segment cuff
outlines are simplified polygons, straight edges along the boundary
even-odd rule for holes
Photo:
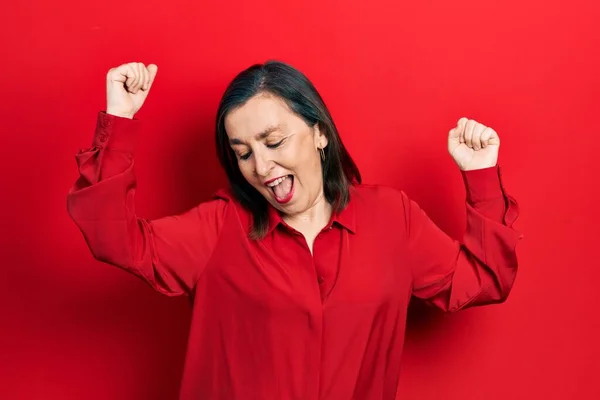
[[[139,120],[120,117],[108,114],[104,111],[100,111],[97,116],[97,123],[92,145],[97,147],[104,148],[132,153],[134,151],[138,133],[139,125]]]
[[[471,204],[505,197],[502,185],[500,167],[497,165],[492,167],[475,170],[465,171],[461,171],[467,194],[467,199]]]

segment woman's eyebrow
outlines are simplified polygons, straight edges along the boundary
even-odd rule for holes
[[[281,130],[283,126],[283,124],[277,124],[279,125],[274,125],[267,128],[261,132],[257,133],[255,136],[256,139],[259,140],[265,139],[267,137],[272,133]],[[244,144],[246,143],[242,140],[237,138],[231,138],[228,142],[232,145],[237,145]]]

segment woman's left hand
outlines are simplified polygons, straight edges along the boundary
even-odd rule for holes
[[[500,142],[499,136],[493,129],[475,121],[465,118],[460,118],[456,127],[449,131],[448,142],[448,151],[462,171],[466,171],[486,168],[495,166],[497,164]]]

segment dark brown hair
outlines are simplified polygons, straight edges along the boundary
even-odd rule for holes
[[[225,171],[234,194],[244,207],[250,210],[253,216],[253,226],[249,237],[255,239],[263,238],[268,228],[268,202],[259,192],[246,181],[239,168],[236,156],[230,145],[225,127],[225,119],[229,112],[244,105],[250,98],[262,93],[269,93],[285,101],[289,108],[311,127],[318,123],[319,128],[329,140],[325,150],[325,159],[322,163],[324,190],[324,195],[337,213],[345,208],[350,198],[350,185],[362,182],[359,170],[344,146],[329,111],[317,90],[304,74],[288,64],[277,61],[269,61],[263,64],[256,64],[239,73],[228,86],[219,104],[216,123],[216,148],[219,161]]]

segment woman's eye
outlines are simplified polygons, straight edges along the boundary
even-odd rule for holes
[[[278,142],[273,144],[267,144],[267,147],[270,148],[276,148],[280,146],[283,142],[286,139],[283,139]]]
[[[243,160],[247,160],[250,157],[251,153],[249,152],[244,154],[243,154],[238,157]]]

